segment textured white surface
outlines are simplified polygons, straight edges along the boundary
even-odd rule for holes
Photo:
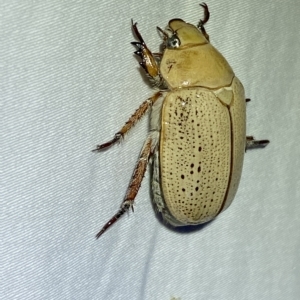
[[[151,207],[149,187],[149,175],[146,176],[136,202],[135,213],[124,217],[97,241],[93,237],[101,227],[117,210],[122,200],[147,129],[147,118],[139,124],[121,145],[113,147],[110,151],[96,155],[90,151],[96,144],[110,139],[142,101],[151,95],[151,90],[143,81],[130,43],[133,39],[130,27],[131,17],[139,23],[139,28],[150,48],[157,52],[160,40],[154,26],[164,27],[169,19],[177,17],[196,23],[203,14],[197,1],[81,1],[37,1],[1,0],[0,4],[1,178],[1,278],[0,299],[169,299],[173,296],[182,300],[215,299],[295,300],[300,298],[300,157],[299,153],[300,85],[299,26],[300,6],[298,1],[254,0],[208,1],[212,17],[206,27],[212,42],[226,57],[245,86],[247,96],[253,100],[248,104],[248,133],[258,138],[270,138],[271,144],[264,150],[250,151],[246,154],[242,180],[235,200],[229,209],[216,220],[198,230],[187,232],[170,230],[158,221]]]

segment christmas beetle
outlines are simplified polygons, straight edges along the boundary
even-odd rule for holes
[[[187,23],[181,19],[171,19],[166,30],[158,29],[163,39],[163,53],[153,53],[149,50],[137,28],[137,22],[131,24],[138,41],[131,43],[138,48],[135,52],[141,59],[140,64],[144,69],[150,81],[158,90],[153,96],[145,100],[111,141],[100,145],[93,151],[100,152],[116,143],[151,109],[150,129],[131,179],[127,192],[119,210],[104,226],[96,237],[98,238],[127,211],[132,208],[150,159],[153,160],[153,173],[152,186],[154,203],[164,220],[174,226],[196,225],[207,222],[213,219],[230,205],[236,193],[240,181],[245,150],[251,148],[264,147],[270,142],[266,140],[257,140],[246,136],[246,100],[243,86],[222,54],[210,44],[209,37],[204,27],[210,15],[207,5],[204,3],[200,4],[204,10],[204,18],[200,20],[197,26]]]

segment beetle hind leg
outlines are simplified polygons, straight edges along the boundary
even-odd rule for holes
[[[137,194],[146,171],[149,160],[153,153],[157,143],[157,138],[155,138],[150,134],[145,142],[140,155],[139,159],[135,168],[128,188],[124,199],[119,210],[103,227],[96,236],[97,239],[112,225],[126,212],[131,208],[133,211],[134,200]]]
[[[248,150],[258,148],[262,148],[266,147],[269,143],[269,140],[255,140],[253,136],[247,136],[246,139],[246,150]]]

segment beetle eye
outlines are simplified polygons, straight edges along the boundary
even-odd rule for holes
[[[173,35],[169,38],[167,40],[167,48],[178,48],[180,45],[180,41],[176,34]]]

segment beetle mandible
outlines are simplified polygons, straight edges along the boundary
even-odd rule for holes
[[[104,226],[96,236],[98,238],[127,211],[132,208],[150,159],[153,159],[153,173],[152,186],[154,203],[164,220],[174,226],[196,225],[210,221],[230,205],[236,193],[241,175],[244,154],[246,149],[264,147],[268,144],[269,140],[256,140],[251,136],[246,136],[246,102],[250,100],[245,98],[243,86],[224,57],[211,45],[204,26],[210,15],[207,4],[203,3],[199,5],[204,9],[204,16],[196,26],[179,19],[171,19],[165,31],[157,27],[163,39],[163,53],[153,53],[149,50],[137,28],[137,23],[132,23],[132,28],[139,42],[131,42],[138,49],[134,53],[141,58],[140,64],[145,71],[150,81],[158,90],[153,96],[143,102],[112,140],[99,146],[93,151],[98,152],[108,148],[119,141],[141,118],[151,107],[150,131],[143,146],[126,194],[119,210]]]

